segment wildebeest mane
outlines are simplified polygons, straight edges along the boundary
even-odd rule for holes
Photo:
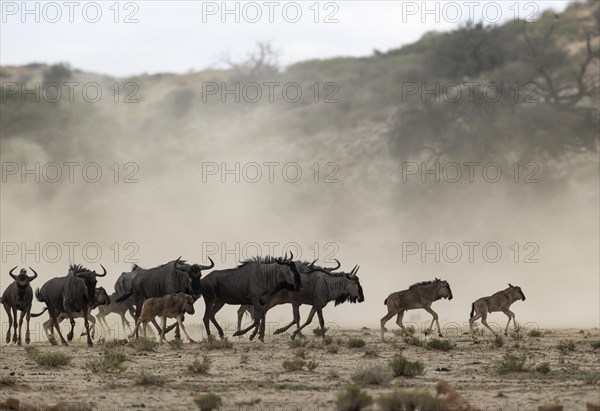
[[[252,263],[270,264],[283,261],[281,257],[275,257],[267,255],[263,257],[259,256],[252,257],[245,260],[239,262],[237,268],[239,268],[247,264]]]
[[[80,264],[70,264],[69,267],[69,271],[71,271],[75,274],[84,272],[88,272],[93,271],[89,269],[85,267],[84,267]]]
[[[429,281],[424,281],[416,283],[410,286],[409,289],[412,289],[416,287],[428,285],[437,283],[440,280],[433,280]]]

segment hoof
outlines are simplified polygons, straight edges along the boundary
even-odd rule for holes
[[[251,341],[255,338],[256,334],[252,334],[249,338],[250,342]]]
[[[189,343],[196,343],[196,341],[192,339],[189,339]]]
[[[232,336],[234,337],[242,335],[241,334],[241,332],[240,331],[236,331]],[[220,336],[221,338],[223,337],[221,336]]]
[[[285,331],[282,330],[284,329],[278,329],[274,331],[273,334],[274,335],[279,334]]]
[[[265,343],[264,340],[264,336],[260,336],[258,337],[259,341],[260,341],[264,344]]]
[[[68,343],[64,341],[62,341],[62,345],[64,346],[68,346]]]

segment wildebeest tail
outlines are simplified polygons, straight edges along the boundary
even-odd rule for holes
[[[38,287],[35,292],[36,299],[40,302],[45,302],[44,299],[43,295],[42,295],[40,290]]]
[[[387,305],[387,299],[388,299],[387,297],[384,301],[384,305]]]
[[[474,315],[475,310],[474,303],[472,303],[472,308],[470,313],[470,317],[471,319]]]
[[[45,312],[47,311],[47,307],[45,307],[41,312],[37,313],[33,313],[32,312],[31,317],[36,317],[40,316]]]
[[[115,301],[118,303],[122,302],[126,300],[132,295],[133,295],[133,291],[131,291],[129,292],[124,294],[116,299]]]

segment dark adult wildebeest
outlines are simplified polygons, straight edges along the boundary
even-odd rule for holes
[[[110,331],[110,327],[106,320],[106,316],[112,313],[119,314],[121,318],[123,330],[127,327],[131,331],[132,329],[130,324],[126,317],[126,313],[128,312],[129,308],[126,301],[122,302],[117,302],[116,300],[120,295],[116,292],[109,296],[110,303],[103,305],[98,305],[98,313],[96,317],[101,327],[108,332]],[[133,312],[132,315],[133,318]]]
[[[94,340],[96,320],[91,313],[93,309],[102,307],[110,303],[110,298],[103,287],[98,287],[95,292],[96,298],[96,302],[89,305],[88,316],[88,320],[91,324],[91,338]],[[47,338],[53,345],[58,345],[54,336],[53,323],[51,318],[43,323],[43,328]],[[57,322],[60,323],[69,317],[64,312],[57,315]],[[83,311],[73,312],[73,318],[83,318]],[[47,306],[42,312],[35,314],[31,314],[31,317],[37,317],[43,314],[47,310]],[[84,331],[81,335],[86,335]]]
[[[131,281],[130,289],[116,300],[118,302],[125,302],[130,296],[134,297],[136,309],[134,317],[136,321],[139,319],[144,301],[149,298],[161,297],[168,294],[185,293],[190,295],[196,300],[201,294],[201,271],[214,267],[214,262],[209,258],[211,265],[205,266],[196,264],[188,265],[184,260],[178,259],[154,268],[148,269],[142,269],[138,267],[133,272],[137,272]],[[159,332],[162,332],[159,327],[155,324]]]
[[[37,272],[30,267],[34,275],[29,277],[25,268],[21,268],[19,275],[14,275],[13,272],[17,267],[16,266],[9,271],[9,276],[15,281],[7,287],[2,296],[1,301],[7,313],[9,321],[9,325],[6,337],[6,343],[10,343],[10,332],[14,323],[14,332],[12,341],[20,346],[22,344],[21,335],[22,326],[24,317],[26,316],[26,329],[25,340],[26,344],[30,344],[30,321],[33,296],[33,290],[29,283],[37,277]],[[18,327],[18,335],[17,332],[17,311],[21,311]]]
[[[41,288],[36,290],[36,298],[41,302],[46,304],[52,324],[56,329],[61,339],[62,345],[68,345],[61,332],[58,323],[57,318],[60,313],[66,313],[71,325],[71,329],[68,335],[68,340],[72,341],[75,323],[73,314],[81,311],[84,321],[87,337],[87,343],[89,347],[93,346],[90,334],[88,317],[89,307],[91,305],[96,304],[96,291],[97,277],[102,277],[106,276],[106,269],[101,265],[103,273],[99,274],[80,265],[71,264],[67,276],[63,277],[54,278],[46,282]]]
[[[139,327],[143,322],[143,334],[146,338],[146,330],[147,324],[157,316],[162,317],[162,324],[160,336],[161,345],[165,339],[166,322],[167,318],[175,318],[177,322],[190,342],[195,342],[189,336],[182,321],[185,313],[194,314],[195,312],[193,307],[194,301],[192,295],[182,293],[171,294],[160,297],[146,299],[143,304],[142,310],[139,318],[136,322],[135,329],[129,336],[131,339],[137,332]]]
[[[385,323],[397,313],[397,318],[396,322],[401,328],[403,332],[405,329],[402,320],[405,311],[409,310],[422,308],[431,314],[433,318],[428,330],[430,332],[435,321],[439,336],[442,336],[437,313],[431,309],[432,303],[442,298],[446,298],[452,301],[453,295],[448,282],[436,278],[435,280],[422,282],[411,285],[408,289],[393,293],[388,296],[384,302],[388,309],[388,313],[380,320],[382,341],[384,338],[384,333]]]
[[[301,291],[280,290],[268,299],[263,308],[263,317],[260,321],[260,335],[264,336],[267,311],[278,304],[292,303],[294,319],[288,325],[276,330],[274,334],[283,333],[296,323],[297,328],[292,335],[292,340],[307,326],[311,323],[316,312],[324,339],[325,335],[325,325],[322,310],[329,302],[334,301],[336,306],[347,301],[354,303],[364,301],[363,289],[356,274],[359,267],[355,266],[350,273],[333,273],[320,267],[309,270],[305,264],[297,262],[303,286]],[[306,322],[300,327],[300,316],[299,309],[302,304],[311,305],[312,307]],[[249,339],[253,339],[258,330],[257,328]]]
[[[493,329],[491,329],[487,323],[487,314],[493,312],[497,312],[501,311],[505,313],[509,319],[506,326],[505,335],[508,335],[508,327],[512,318],[515,330],[517,325],[515,319],[515,315],[509,308],[511,304],[518,300],[522,300],[525,301],[525,296],[520,287],[509,284],[509,288],[498,292],[490,296],[480,298],[473,303],[469,321],[471,337],[473,334],[473,324],[477,319],[481,318],[482,324],[494,334],[496,334]]]
[[[254,323],[244,330],[236,332],[233,336],[240,335],[257,326],[259,321],[262,317],[262,306],[272,294],[284,288],[298,290],[302,289],[301,278],[294,261],[283,258],[268,257],[251,259],[241,262],[236,268],[212,271],[201,280],[202,292],[206,305],[206,309],[203,320],[207,333],[210,337],[210,331],[209,320],[213,323],[217,329],[220,337],[223,338],[224,333],[214,316],[225,304],[238,305],[253,304],[256,315],[256,319]]]

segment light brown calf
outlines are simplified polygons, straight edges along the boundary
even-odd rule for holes
[[[508,327],[512,318],[514,327],[516,330],[516,325],[515,314],[509,310],[510,305],[517,300],[521,300],[525,301],[525,297],[520,287],[509,284],[509,288],[498,292],[490,296],[480,298],[473,303],[469,321],[471,337],[473,334],[473,324],[477,319],[481,318],[482,324],[494,334],[496,334],[494,330],[487,325],[487,314],[493,312],[503,311],[509,318],[505,331],[505,335],[508,335]]]
[[[143,334],[146,338],[146,330],[147,324],[157,316],[162,317],[162,324],[160,338],[161,345],[165,339],[164,334],[166,327],[166,322],[167,318],[175,318],[183,331],[189,342],[195,342],[189,336],[183,324],[183,317],[185,313],[194,314],[194,310],[193,305],[194,301],[191,295],[182,293],[171,294],[160,297],[146,299],[143,304],[140,316],[136,323],[135,328],[129,336],[131,339],[137,332],[141,323],[143,323]]]

